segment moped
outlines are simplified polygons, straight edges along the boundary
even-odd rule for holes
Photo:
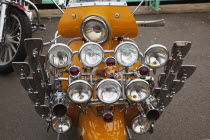
[[[187,41],[178,41],[174,42],[171,53],[162,44],[155,44],[151,46],[142,54],[140,46],[132,39],[138,35],[138,26],[145,27],[149,27],[164,26],[164,20],[150,21],[136,21],[133,14],[129,9],[126,2],[119,0],[70,0],[64,11],[60,6],[59,8],[63,13],[58,25],[58,30],[55,34],[55,38],[50,42],[53,42],[45,57],[42,51],[45,44],[40,38],[30,38],[25,40],[25,47],[28,57],[28,62],[17,62],[13,63],[13,68],[20,77],[20,81],[27,94],[35,106],[35,111],[48,123],[48,129],[52,128],[58,135],[58,139],[61,134],[68,133],[71,127],[78,127],[78,140],[119,140],[132,139],[131,130],[137,134],[141,135],[147,133],[152,133],[154,129],[154,124],[158,119],[177,93],[181,90],[186,80],[192,75],[196,68],[194,65],[183,65],[183,59],[187,54],[191,47],[191,42]],[[71,38],[67,44],[61,43],[56,39],[60,37]],[[163,66],[163,71],[159,76],[155,76],[156,72]],[[137,8],[143,3],[141,2]]]
[[[8,73],[13,71],[12,66],[12,62],[23,61],[25,60],[26,55],[24,47],[24,39],[33,37],[32,36],[32,32],[34,32],[38,30],[40,26],[40,18],[38,10],[34,3],[28,0],[1,0],[0,5],[1,12],[0,13],[0,72],[3,73]],[[35,15],[37,19],[35,23],[32,22],[35,21],[32,12],[29,8],[30,7],[35,10]]]

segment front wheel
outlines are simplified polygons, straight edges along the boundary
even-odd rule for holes
[[[31,24],[29,19],[25,13],[23,11],[13,8],[10,12],[10,16],[6,18],[6,21],[4,26],[5,40],[4,38],[5,41],[0,43],[0,72],[3,73],[9,73],[13,71],[12,66],[12,62],[20,62],[25,60],[26,54],[24,47],[24,39],[33,37],[32,36],[32,33]]]

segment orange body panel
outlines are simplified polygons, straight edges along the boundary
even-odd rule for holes
[[[83,20],[88,16],[93,15],[97,15],[103,18],[107,23],[110,29],[110,39],[114,38],[115,37],[127,37],[132,38],[137,36],[138,32],[138,28],[136,22],[136,21],[127,6],[90,6],[86,7],[81,7],[67,8],[62,16],[58,26],[58,31],[61,36],[66,38],[81,37],[82,37],[81,31],[80,27]],[[115,18],[115,13],[119,13],[121,15],[117,18]],[[72,19],[72,14],[76,14],[76,18]]]
[[[102,118],[98,117],[95,116],[90,109],[89,107],[86,114],[81,113],[81,114],[79,118],[79,130],[80,138],[81,140],[81,136],[84,140],[126,140],[126,133],[125,126],[124,113],[122,112],[120,112],[120,108],[115,107],[114,112],[114,119],[112,122],[108,123],[104,122]],[[95,111],[96,113],[96,111],[93,107],[93,111]]]

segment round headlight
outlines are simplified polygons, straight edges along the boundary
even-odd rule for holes
[[[92,16],[88,17],[83,21],[81,29],[82,29],[82,33],[84,37],[87,41],[90,41],[99,43],[103,43],[108,40],[109,34],[109,30],[107,25],[105,21],[101,18],[97,16]]]
[[[136,80],[132,80],[126,87],[126,94],[129,100],[135,102],[139,102],[143,101],[147,98],[149,97],[150,93],[149,83],[147,81],[140,79],[134,79]]]
[[[100,64],[102,61],[104,57],[104,54],[103,49],[99,44],[92,42],[90,42],[85,44],[80,48],[79,53],[79,57],[81,62],[86,66],[90,67],[94,67]]]
[[[57,68],[64,68],[70,65],[72,60],[72,51],[67,45],[60,43],[56,43],[58,44],[53,44],[49,50],[48,53],[48,60],[51,65]]]
[[[104,103],[110,104],[116,102],[120,97],[122,92],[121,89],[122,89],[121,86],[118,81],[117,81],[113,79],[106,79],[102,80],[97,86],[97,90],[96,88],[98,98]]]
[[[71,122],[70,118],[69,118],[66,116],[62,117],[55,117],[52,121],[52,128],[58,133],[63,133],[67,132],[70,128],[71,126]]]
[[[163,66],[167,63],[169,55],[169,54],[165,46],[157,44],[150,46],[145,52],[145,64],[146,64],[151,67],[154,68],[158,68]]]
[[[69,96],[69,97],[73,102],[80,103],[85,103],[89,101],[91,99],[92,95],[92,89],[91,85],[87,82],[83,80],[77,80],[73,82],[69,85],[67,92]]]
[[[146,118],[141,116],[137,116],[137,117],[133,119],[132,124],[131,126],[133,131],[138,134],[144,134],[147,133],[150,129],[151,131],[152,126],[151,122],[149,122]]]
[[[140,54],[142,55],[139,50],[137,45],[131,42],[124,42],[120,44],[116,47],[115,52],[115,57],[118,63],[123,66],[128,67],[134,65],[139,59]]]

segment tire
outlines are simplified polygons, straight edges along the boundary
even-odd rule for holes
[[[24,48],[24,40],[27,38],[31,38],[32,36],[32,32],[31,23],[28,17],[25,13],[25,12],[15,8],[12,8],[10,12],[10,17],[7,18],[6,23],[4,27],[6,33],[9,29],[11,33],[11,39],[12,37],[12,26],[15,31],[15,27],[16,25],[18,28],[16,32],[14,31],[16,33],[17,31],[17,35],[13,35],[16,36],[11,40],[13,40],[19,43],[14,45],[10,45],[13,43],[6,37],[7,33],[5,35],[6,39],[2,48],[0,45],[0,54],[1,54],[1,50],[3,52],[0,56],[0,73],[8,73],[13,72],[12,63],[13,62],[21,62],[25,60],[26,56],[26,52]],[[12,18],[13,20],[15,19],[17,23],[17,24],[14,25],[14,28],[12,25]],[[20,39],[18,41],[14,40],[16,39]],[[11,26],[11,31],[9,27],[10,26]],[[14,51],[14,47],[15,49],[17,51]],[[18,35],[18,31],[19,31],[19,35]],[[10,19],[11,21],[9,21]],[[10,25],[8,24],[10,23]],[[5,57],[5,53],[6,55]],[[18,37],[20,38],[17,38]],[[6,50],[7,49],[9,50]],[[3,60],[5,61],[2,61]]]

